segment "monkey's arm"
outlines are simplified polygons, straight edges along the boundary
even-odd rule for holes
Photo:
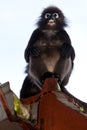
[[[61,38],[64,42],[62,46],[61,47],[61,51],[60,49],[61,55],[63,58],[67,58],[71,57],[72,61],[74,60],[75,56],[75,52],[73,46],[71,45],[71,41],[69,36],[65,30],[63,30],[60,32],[60,36]]]
[[[39,55],[39,49],[33,46],[36,42],[37,41],[41,38],[39,37],[42,37],[42,32],[38,29],[36,29],[32,34],[27,46],[25,50],[25,54],[24,54],[26,62],[29,62],[29,57],[30,55],[34,57]]]
[[[61,55],[63,58],[67,58],[71,57],[72,62],[73,61],[75,57],[75,53],[74,49],[71,44],[65,43],[64,43],[61,48]]]

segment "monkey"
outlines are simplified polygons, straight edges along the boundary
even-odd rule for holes
[[[68,82],[74,66],[75,52],[74,47],[72,46],[70,37],[64,28],[68,26],[66,20],[66,18],[63,13],[58,7],[54,6],[49,6],[43,10],[39,19],[37,23],[37,27],[33,32],[31,36],[27,46],[24,53],[25,59],[27,63],[26,72],[27,75],[24,80],[22,87],[20,91],[20,98],[25,98],[36,95],[38,93],[42,90],[42,84],[43,84],[45,79],[49,77],[54,77],[60,84],[62,92],[63,91]]]

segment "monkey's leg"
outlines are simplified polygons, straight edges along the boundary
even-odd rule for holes
[[[31,78],[30,80],[28,76],[26,76],[23,83],[20,93],[20,98],[27,98],[31,96],[33,96],[41,91],[40,90],[34,83],[35,82],[32,82]]]
[[[61,85],[62,86],[64,87],[68,82],[72,69],[72,63],[71,58],[66,58],[68,59],[60,59],[57,64],[55,68],[55,71],[53,71],[60,75]]]

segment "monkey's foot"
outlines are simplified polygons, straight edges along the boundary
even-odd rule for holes
[[[41,82],[44,83],[45,79],[48,78],[55,78],[59,84],[61,84],[60,75],[57,73],[48,72],[44,73],[41,77]]]

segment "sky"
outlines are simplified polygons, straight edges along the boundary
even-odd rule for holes
[[[87,31],[87,0],[81,0],[83,1],[77,0],[31,0],[33,1],[27,0],[14,0],[16,1],[10,0],[0,0],[0,83],[4,83],[8,81],[10,82],[10,86],[12,90],[15,94],[19,96],[20,90],[24,79],[26,75],[24,72],[25,70],[26,63],[24,57],[24,51],[27,45],[29,39],[32,33],[37,26],[36,25],[37,22],[40,15],[44,8],[48,6],[53,5],[59,7],[63,12],[67,19],[67,22],[69,26],[65,28],[71,39],[73,47],[74,46],[76,54],[75,62],[74,63],[75,65],[68,84],[66,87],[71,94],[80,99],[83,101],[87,102],[87,57],[87,41],[86,37]]]

